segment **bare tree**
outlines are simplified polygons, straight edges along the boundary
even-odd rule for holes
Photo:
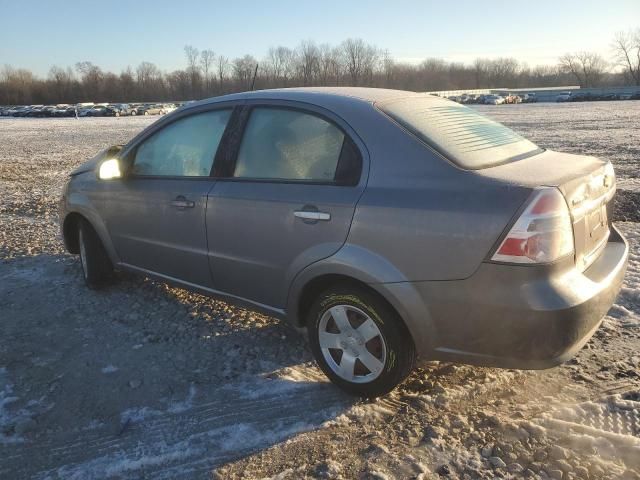
[[[296,52],[296,63],[304,86],[313,84],[319,69],[319,61],[320,53],[316,44],[312,41],[305,41],[301,43]]]
[[[485,86],[487,80],[489,67],[488,66],[489,60],[481,58],[476,58],[473,63],[473,67],[475,84],[475,89],[481,88]]]
[[[57,66],[52,66],[49,71],[48,77],[52,88],[52,94],[56,101],[57,102],[62,102],[66,99],[71,97],[73,82],[73,72],[70,68],[64,69]]]
[[[517,86],[516,83],[520,68],[518,61],[513,58],[499,58],[489,61],[489,81],[491,85],[499,87]]]
[[[346,68],[351,78],[351,85],[358,85],[363,71],[363,65],[366,46],[361,39],[346,39],[342,45]]]
[[[170,97],[179,99],[188,98],[191,87],[191,80],[188,72],[182,70],[178,70],[171,73],[166,76],[166,82]]]
[[[162,81],[162,74],[156,65],[150,62],[142,61],[136,69],[136,80],[139,94],[141,100],[157,100],[161,95],[159,91],[159,85]]]
[[[222,55],[219,55],[217,61],[217,73],[219,84],[219,88],[220,92],[224,92],[224,81],[227,75],[228,68],[229,66],[229,62],[228,58]]]
[[[82,86],[85,94],[85,99],[92,99],[93,101],[101,99],[101,85],[103,77],[103,71],[97,66],[88,61],[84,61],[76,63],[76,69],[81,75]]]
[[[265,71],[267,74],[272,85],[281,85],[286,86],[290,78],[293,76],[295,68],[295,54],[291,49],[281,46],[270,48],[264,63],[265,63]]]
[[[603,58],[599,54],[587,52],[577,52],[575,53],[568,53],[562,56],[559,60],[561,69],[566,72],[571,74],[582,87],[590,87],[597,86],[606,70],[607,64]]]
[[[25,69],[15,69],[8,65],[5,65],[0,74],[0,102],[4,104],[26,104],[31,103],[34,97],[34,93],[36,82],[34,75],[29,71]]]
[[[240,90],[245,90],[250,88],[251,83],[257,63],[256,59],[250,55],[246,55],[243,57],[237,58],[233,60],[232,65],[234,78],[236,81],[236,85]]]
[[[387,49],[382,52],[381,63],[381,68],[383,73],[384,79],[384,86],[388,88],[394,84],[394,79],[397,72],[396,63]]]
[[[356,86],[360,84],[364,78],[372,76],[375,64],[379,55],[378,51],[375,47],[368,45],[361,39],[350,39],[345,40],[342,44],[342,49],[345,61],[345,66],[350,78],[352,85]]]
[[[136,85],[131,67],[129,66],[125,70],[121,72],[119,80],[121,95],[123,101],[134,101],[136,93]]]
[[[421,89],[430,91],[437,90],[444,90],[448,84],[448,65],[444,60],[437,58],[427,58],[420,65],[420,76],[422,80]]]
[[[635,85],[640,86],[640,27],[634,31],[624,32],[617,32],[612,46],[617,64],[622,67],[626,76],[628,76],[629,81]]]
[[[211,77],[210,72],[212,71],[215,60],[215,55],[214,51],[210,50],[202,50],[200,54],[201,58],[201,65],[203,73],[204,79],[205,88],[208,93],[211,87]]]
[[[200,81],[199,58],[199,50],[191,45],[186,45],[184,48],[185,55],[187,62],[187,73],[189,74],[191,85],[191,90],[192,96],[197,97],[199,88]]]

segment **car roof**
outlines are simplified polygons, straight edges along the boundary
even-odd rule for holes
[[[354,87],[297,87],[288,88],[261,90],[239,93],[210,98],[189,104],[187,108],[203,105],[234,100],[264,99],[298,101],[309,103],[323,107],[336,106],[336,102],[346,105],[353,103],[376,103],[410,97],[419,97],[430,96],[436,98],[428,94],[408,91],[376,88]]]

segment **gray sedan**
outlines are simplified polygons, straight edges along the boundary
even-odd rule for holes
[[[137,272],[266,312],[307,330],[312,351],[324,374],[347,392],[370,397],[389,392],[411,372],[417,360],[442,360],[511,368],[548,368],[570,359],[594,333],[622,286],[629,246],[610,221],[616,180],[611,164],[597,158],[546,151],[507,128],[462,105],[426,94],[366,88],[299,88],[234,94],[190,104],[154,123],[127,144],[109,148],[72,172],[61,201],[61,227],[68,252],[79,254],[87,286],[100,287],[111,279],[114,269]]]

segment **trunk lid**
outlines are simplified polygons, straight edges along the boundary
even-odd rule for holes
[[[584,271],[598,256],[606,244],[609,234],[613,204],[612,200],[616,187],[615,177],[605,161],[593,157],[550,151],[546,151],[538,155],[476,172],[477,174],[515,185],[531,187],[546,186],[557,187],[565,197],[571,213],[574,237],[576,267]]]

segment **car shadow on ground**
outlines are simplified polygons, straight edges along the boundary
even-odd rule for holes
[[[0,264],[0,300],[3,340],[0,350],[0,440],[6,452],[0,462],[0,476],[26,477],[39,476],[97,478],[126,475],[137,476],[151,474],[155,478],[204,475],[212,468],[273,445],[303,431],[312,430],[341,414],[356,402],[328,383],[312,363],[303,338],[293,329],[269,317],[134,275],[119,274],[115,283],[95,292],[84,287],[77,259],[71,255],[40,255],[3,260]]]

